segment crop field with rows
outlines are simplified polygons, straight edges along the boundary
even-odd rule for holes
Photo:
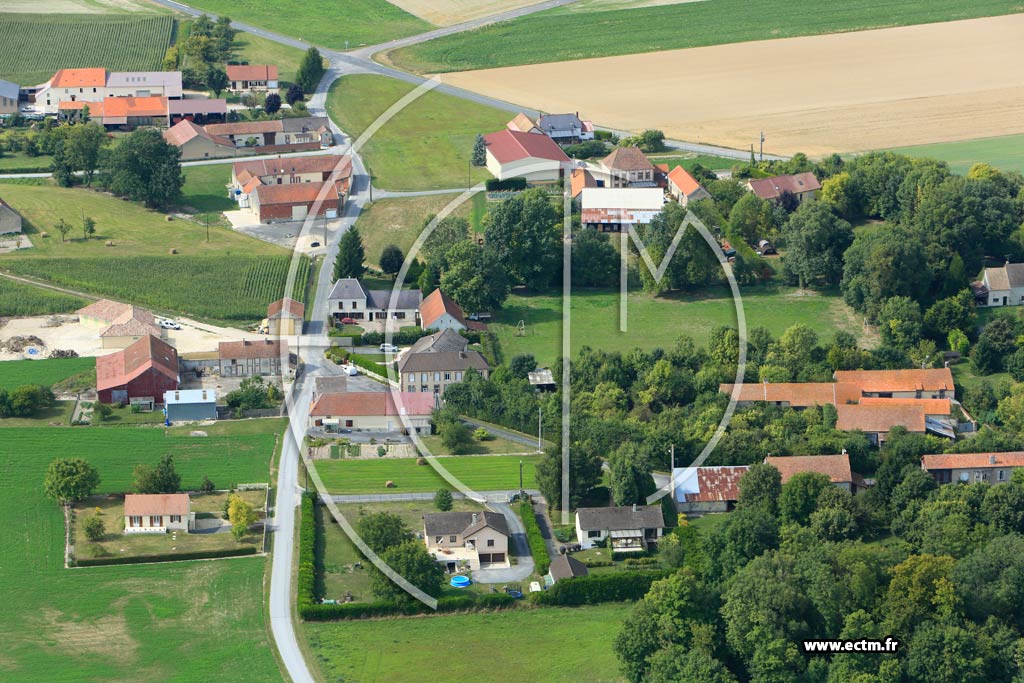
[[[0,14],[0,78],[24,85],[42,84],[60,68],[104,67],[110,70],[160,70],[165,51],[171,43],[174,29],[174,19],[170,16],[127,17],[106,15],[38,14]]]
[[[6,279],[0,277],[0,316],[27,316],[71,312],[83,306],[88,302],[82,298]]]

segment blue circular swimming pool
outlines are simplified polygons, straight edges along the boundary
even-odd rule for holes
[[[450,586],[457,588],[463,588],[468,587],[471,583],[470,577],[459,575],[455,575],[450,580]]]

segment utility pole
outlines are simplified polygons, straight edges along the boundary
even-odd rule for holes
[[[519,462],[519,468],[520,490],[520,498],[522,499],[525,494],[523,482],[523,463],[521,459]]]
[[[538,406],[538,438],[537,449],[539,453],[543,450],[542,445],[542,407]]]
[[[765,136],[763,131],[761,131],[760,136],[760,161],[763,161],[763,145],[765,140]]]
[[[674,469],[674,444],[670,444],[670,475],[672,474],[671,473]]]

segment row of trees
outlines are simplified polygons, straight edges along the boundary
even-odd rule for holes
[[[10,391],[0,386],[0,418],[15,417],[31,417],[40,411],[53,406],[56,398],[50,388],[42,385],[27,384],[19,386]]]

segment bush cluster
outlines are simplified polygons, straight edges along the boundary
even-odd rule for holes
[[[535,516],[530,502],[525,500],[520,503],[520,513],[536,568],[536,573],[542,575],[547,573],[550,563],[550,559],[545,542]]]
[[[499,191],[514,191],[525,190],[527,186],[526,178],[518,177],[501,180],[494,178],[488,179],[485,184],[486,190],[490,192]]]
[[[557,582],[553,587],[543,592],[531,594],[531,599],[535,604],[544,605],[573,606],[611,602],[637,601],[644,597],[654,581],[664,578],[667,574],[663,571],[636,571],[590,575]]]
[[[76,560],[76,565],[82,567],[163,562],[203,559],[212,559],[237,556],[253,555],[258,552],[257,548],[252,546],[172,554],[152,555],[144,555],[128,557],[90,558]]]

